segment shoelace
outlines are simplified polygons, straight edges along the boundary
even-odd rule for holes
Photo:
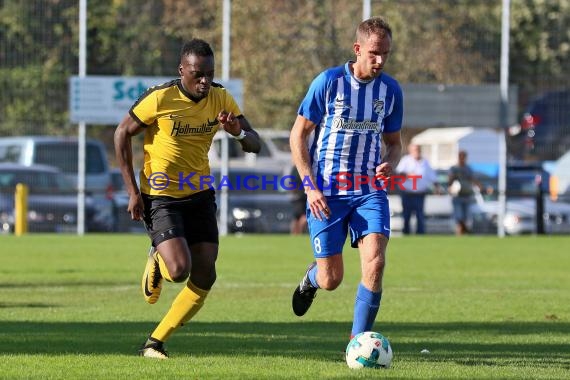
[[[159,268],[155,268],[155,269],[153,272],[152,284],[153,288],[159,287],[158,286],[160,279],[161,281],[162,276],[160,272],[160,268],[158,267],[158,263],[155,258],[155,264],[153,264]]]
[[[317,289],[310,285],[305,286],[307,287],[300,287],[300,294],[303,296],[308,298],[309,297],[314,298],[314,297],[316,293]]]

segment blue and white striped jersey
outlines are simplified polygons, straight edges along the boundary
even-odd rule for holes
[[[384,73],[372,81],[364,82],[357,79],[351,74],[348,61],[345,65],[327,69],[315,78],[299,108],[298,114],[312,121],[317,127],[308,142],[312,168],[319,186],[325,196],[366,194],[382,188],[382,184],[374,179],[375,169],[381,162],[381,140],[383,132],[395,132],[401,129],[403,113],[403,97],[401,88],[395,79]]]

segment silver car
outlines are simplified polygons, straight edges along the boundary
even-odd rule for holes
[[[228,189],[228,231],[232,233],[290,233],[290,224],[293,218],[293,210],[290,187],[287,176],[283,176],[280,170],[253,168],[230,168],[228,176],[225,180],[221,182],[220,171],[214,167],[212,171],[213,187],[216,191],[218,206],[222,182]]]
[[[537,233],[537,207],[535,199],[525,198],[526,199],[507,200],[504,221],[505,234],[511,235],[532,234]],[[544,232],[548,234],[570,234],[570,204],[559,202],[555,202],[545,197],[544,202],[543,224],[544,222]],[[473,231],[477,233],[497,233],[497,228],[499,206],[498,201],[494,200],[479,200],[473,209]]]
[[[551,234],[570,234],[570,204],[562,202],[561,200],[555,201],[550,198],[549,191],[550,174],[546,171],[540,163],[529,164],[509,165],[507,172],[507,197],[504,224],[505,233],[512,235],[539,233],[538,229],[543,226],[544,233]],[[480,233],[496,233],[499,207],[495,190],[492,195],[485,198],[478,193],[477,202],[473,209],[474,231]],[[497,178],[493,178],[488,183],[489,187],[496,189],[497,185]],[[543,215],[539,215],[541,207]]]
[[[28,232],[76,232],[77,222],[77,193],[72,183],[68,181],[63,172],[54,167],[45,165],[24,165],[8,163],[0,163],[0,232],[7,233],[14,231],[15,216],[14,205],[15,188],[17,184],[24,184],[28,186],[27,209]],[[112,226],[111,209],[99,204],[96,198],[87,195],[85,201],[85,229],[89,232],[109,232]]]

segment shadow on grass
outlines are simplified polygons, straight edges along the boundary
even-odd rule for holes
[[[570,369],[570,354],[567,343],[548,343],[546,336],[565,335],[570,331],[570,323],[557,322],[430,323],[382,323],[381,331],[393,340],[392,345],[400,360],[429,361],[452,361],[462,365],[512,365],[524,359],[530,360],[538,366],[556,366]],[[286,323],[250,322],[191,322],[175,333],[168,343],[168,349],[176,355],[207,356],[246,356],[259,355],[295,357],[309,359],[338,361],[348,341],[346,334],[350,327],[349,323],[333,322],[300,322]],[[45,354],[50,355],[73,354],[135,354],[145,335],[154,328],[155,324],[135,322],[77,323],[0,322],[0,354]],[[545,336],[544,343],[529,343],[525,336]],[[495,342],[486,338],[477,339],[478,335],[502,337]],[[469,339],[464,343],[457,343],[457,336],[464,336]],[[422,355],[419,351],[428,346],[431,355]],[[502,343],[511,338],[522,343]],[[447,338],[452,335],[456,337],[452,340]]]
[[[23,308],[21,307],[30,308],[53,308],[58,306],[54,304],[42,303],[37,302],[35,303],[29,303],[9,302],[0,302],[0,309],[17,308]]]

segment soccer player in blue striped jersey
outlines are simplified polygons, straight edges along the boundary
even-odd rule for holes
[[[398,82],[382,71],[391,51],[392,33],[390,26],[379,16],[364,21],[358,26],[353,47],[356,59],[324,71],[313,80],[300,106],[289,138],[294,162],[302,179],[307,197],[307,215],[309,232],[315,260],[308,268],[301,282],[294,292],[292,302],[294,314],[304,316],[312,303],[318,289],[333,290],[339,286],[344,276],[342,249],[350,230],[351,247],[359,249],[361,265],[361,280],[357,290],[351,336],[371,330],[380,306],[385,255],[390,233],[390,216],[386,188],[390,186],[390,177],[400,158],[402,150],[401,133],[403,110],[403,94]],[[381,149],[383,141],[385,150]]]

